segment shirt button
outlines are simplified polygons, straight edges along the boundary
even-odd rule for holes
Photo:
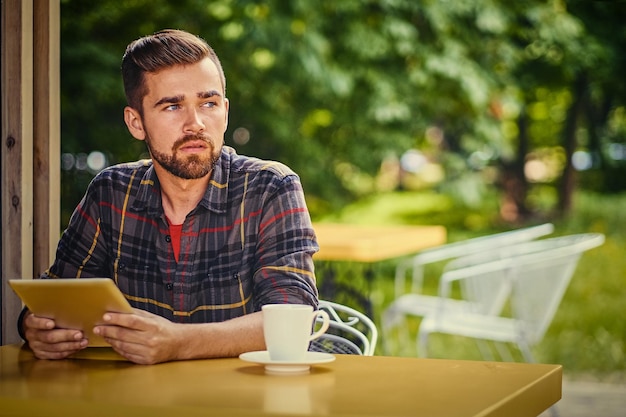
[[[166,289],[171,291],[173,288],[173,284],[171,283],[167,283],[166,285]]]
[[[166,235],[165,239],[167,242],[171,242],[171,237],[170,235]]]

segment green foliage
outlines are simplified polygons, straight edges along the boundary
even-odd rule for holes
[[[111,163],[136,159],[146,152],[142,143],[131,139],[122,121],[123,95],[119,71],[121,57],[128,41],[163,28],[182,28],[206,38],[221,56],[227,77],[231,111],[227,143],[244,153],[285,162],[300,174],[314,209],[326,214],[353,199],[376,191],[371,184],[383,158],[416,147],[431,150],[434,158],[455,163],[448,178],[454,182],[468,170],[467,156],[479,151],[493,160],[510,157],[516,140],[515,119],[527,98],[536,109],[544,108],[551,117],[538,120],[531,133],[539,147],[556,141],[560,133],[569,83],[577,71],[596,69],[594,63],[602,61],[601,82],[594,87],[594,98],[603,99],[608,81],[620,79],[612,52],[622,46],[623,38],[586,23],[621,15],[613,10],[575,2],[571,7],[578,15],[569,14],[564,2],[479,0],[461,2],[356,0],[335,1],[171,0],[63,0],[61,4],[62,152],[105,151]],[[71,210],[82,193],[82,182],[63,186],[63,211]],[[426,131],[435,125],[444,133],[436,144]],[[250,134],[247,143],[233,140],[237,128]],[[537,96],[542,89],[551,91],[545,98]],[[85,176],[69,173],[68,178]],[[448,157],[450,151],[460,156]]]

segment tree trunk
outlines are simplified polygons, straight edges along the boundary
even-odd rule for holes
[[[502,161],[501,165],[500,184],[503,190],[503,200],[501,205],[500,212],[502,219],[510,223],[523,224],[531,217],[532,213],[528,208],[526,201],[529,186],[525,174],[525,163],[529,148],[528,127],[527,115],[524,107],[520,113],[518,120],[518,126],[519,132],[517,148],[515,159],[511,161]]]
[[[605,97],[599,105],[595,105],[588,91],[585,93],[585,103],[584,107],[587,118],[589,137],[589,152],[592,154],[593,168],[603,170],[606,166],[605,158],[601,148],[601,143],[600,134],[601,130],[606,128],[607,123],[613,102],[612,97]]]
[[[568,110],[563,135],[563,147],[565,151],[565,164],[562,176],[558,186],[558,214],[562,217],[568,214],[572,208],[572,198],[576,183],[575,172],[572,162],[572,156],[577,146],[576,133],[579,118],[583,109],[584,103],[584,99],[588,85],[586,74],[582,73],[577,76],[572,90],[573,98],[570,108]]]

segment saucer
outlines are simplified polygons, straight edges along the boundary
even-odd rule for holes
[[[266,373],[281,374],[305,373],[309,371],[311,365],[327,363],[331,362],[335,360],[335,356],[329,353],[317,352],[306,352],[305,357],[302,361],[275,361],[271,360],[268,351],[255,351],[251,352],[247,352],[240,355],[239,358],[244,361],[264,365],[265,367]]]

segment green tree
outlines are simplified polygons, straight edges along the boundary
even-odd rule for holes
[[[580,1],[571,5],[578,15],[570,13],[564,1],[527,0],[513,3],[501,0],[470,0],[461,2],[397,0],[290,1],[218,0],[136,0],[121,2],[114,0],[63,0],[62,5],[62,151],[75,154],[99,149],[107,151],[111,163],[135,159],[145,153],[143,144],[129,137],[122,120],[123,94],[118,64],[128,41],[162,28],[173,27],[196,33],[210,41],[222,59],[232,108],[226,142],[242,153],[284,161],[301,175],[313,213],[333,210],[349,200],[376,191],[374,178],[383,159],[390,154],[398,155],[412,147],[424,149],[446,166],[447,189],[464,191],[473,183],[478,191],[485,182],[485,169],[497,169],[504,194],[515,205],[519,220],[532,215],[532,207],[526,207],[530,187],[523,173],[526,156],[538,147],[561,146],[571,152],[578,144],[581,108],[593,108],[589,143],[606,142],[607,126],[613,122],[620,91],[609,88],[623,67],[623,33],[609,42],[610,32],[587,27],[602,18],[617,25],[624,16]],[[64,175],[63,213],[72,209],[92,174],[68,171]],[[574,103],[569,118],[538,118],[540,108],[550,104],[550,114]],[[563,187],[562,202],[572,186]],[[585,85],[580,91],[574,88],[582,79]]]
[[[592,153],[595,165],[593,182],[589,185],[605,192],[623,191],[626,187],[624,180],[626,172],[626,81],[623,76],[626,72],[626,31],[622,28],[626,17],[626,3],[617,1],[596,1],[592,2],[577,0],[569,2],[569,11],[583,23],[587,35],[587,42],[580,58],[582,64],[576,79],[580,86],[580,112],[576,113],[577,125],[581,127],[582,145]]]

